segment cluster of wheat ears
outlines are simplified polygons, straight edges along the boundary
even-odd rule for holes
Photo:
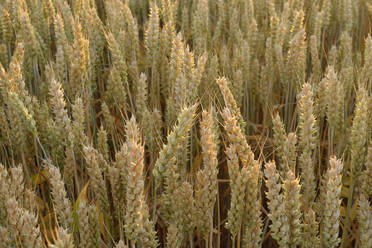
[[[372,0],[49,0],[0,0],[0,248],[43,248],[124,248],[269,247],[293,248],[372,247]]]

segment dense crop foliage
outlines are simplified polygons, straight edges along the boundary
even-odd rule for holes
[[[295,247],[314,248],[345,247],[372,248],[372,2],[367,0],[48,0],[0,0],[0,248],[16,247],[25,248],[80,248],[231,247]]]

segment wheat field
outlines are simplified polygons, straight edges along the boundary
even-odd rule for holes
[[[328,248],[339,247],[372,248],[372,0],[14,0],[0,0],[0,248],[229,248],[297,248]]]

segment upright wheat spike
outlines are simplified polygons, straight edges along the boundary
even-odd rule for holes
[[[251,247],[252,248],[258,247],[260,246],[262,230],[261,207],[260,191],[261,179],[260,171],[261,167],[261,162],[254,160],[252,167],[249,171],[246,195],[246,205],[244,221],[245,220],[244,226],[245,225],[243,236],[243,247],[247,248]]]
[[[193,189],[190,183],[186,181],[179,185],[180,186],[176,190],[174,196],[173,201],[175,201],[175,213],[173,217],[178,219],[182,224],[182,232],[186,237],[192,238],[192,236],[195,224],[195,202],[193,194]]]
[[[278,154],[280,164],[283,164],[284,167],[286,153],[285,155],[285,153],[286,133],[284,125],[279,115],[279,113],[277,113],[273,119],[272,121],[273,125],[273,136],[274,140],[273,140],[277,154]]]
[[[90,146],[83,147],[85,159],[87,163],[87,171],[89,176],[91,180],[90,186],[91,186],[95,195],[97,196],[99,204],[106,216],[110,214],[109,205],[106,186],[103,176],[103,171],[107,170],[107,165],[102,163],[103,159],[99,159],[102,154],[99,154],[97,150]]]
[[[367,196],[372,196],[372,142],[371,140],[368,149],[366,161],[365,165],[365,169],[361,176],[362,177],[361,184],[362,182],[361,188],[361,192]]]
[[[153,222],[149,220],[149,210],[145,200],[144,187],[144,177],[143,173],[144,167],[144,148],[140,140],[140,134],[135,119],[131,118],[126,125],[126,143],[128,151],[127,156],[128,173],[126,179],[127,185],[126,198],[125,231],[131,241],[147,247],[157,247],[158,243],[156,237],[156,233],[154,229]]]
[[[344,119],[344,93],[343,86],[339,80],[334,68],[331,66],[327,68],[326,83],[327,105],[327,119],[329,124],[335,135],[339,134],[343,127]]]
[[[6,206],[6,202],[7,200],[11,195],[9,183],[9,177],[8,172],[6,168],[3,164],[0,163],[0,223],[4,223],[6,220],[7,215]]]
[[[279,175],[276,169],[275,161],[272,161],[265,164],[265,168],[264,171],[266,179],[265,181],[268,189],[266,196],[269,201],[268,203],[268,207],[270,211],[268,216],[272,223],[270,226],[271,230],[271,234],[273,238],[277,241],[280,247],[288,247],[289,243],[290,225],[289,220],[286,214],[285,200],[281,191],[281,186],[279,180]]]
[[[196,105],[192,105],[194,106],[184,108],[178,117],[178,124],[174,127],[172,132],[167,136],[168,143],[164,145],[160,152],[158,160],[156,161],[153,173],[155,180],[156,187],[160,187],[164,178],[164,174],[167,169],[167,165],[168,165],[171,158],[177,154],[179,154],[183,148],[178,145],[183,143],[186,138],[189,131],[193,123],[195,110],[196,110]]]
[[[319,232],[319,224],[317,220],[316,219],[316,215],[314,211],[310,208],[307,210],[305,210],[303,221],[303,231],[302,246],[305,248],[320,248],[320,239],[318,234]]]
[[[367,140],[368,120],[367,121],[368,115],[368,104],[367,91],[362,86],[357,93],[357,100],[355,108],[355,114],[352,125],[351,130],[350,138],[351,150],[352,172],[355,180],[355,184],[358,191],[360,186],[360,175],[364,162],[366,147]]]
[[[71,131],[71,121],[67,113],[66,104],[65,100],[64,99],[64,92],[60,83],[58,82],[53,78],[51,79],[49,93],[51,98],[50,103],[55,117],[56,124],[58,128],[59,137],[66,141],[65,146],[69,140],[67,138],[70,133],[72,134]],[[63,135],[66,131],[67,135]]]
[[[182,244],[183,236],[182,232],[179,227],[175,224],[173,223],[168,227],[167,236],[167,248],[180,248]]]
[[[232,241],[235,242],[235,238],[240,232],[245,205],[245,193],[247,185],[248,177],[248,167],[244,166],[240,171],[239,166],[239,162],[235,146],[231,145],[226,149],[226,154],[228,158],[228,167],[230,180],[231,194],[231,201],[230,208],[228,212],[228,222],[226,223],[226,227],[230,232],[232,236]]]
[[[322,202],[323,206],[323,210],[321,218],[321,225],[320,229],[321,237],[321,242],[324,247],[336,247],[339,243],[339,227],[340,207],[341,201],[340,197],[341,191],[341,183],[343,164],[341,160],[337,160],[336,157],[332,156],[329,161],[329,167],[324,177],[324,183],[323,185],[325,194],[323,198],[324,202]]]
[[[316,131],[315,127],[316,121],[313,112],[313,97],[311,85],[307,83],[305,83],[302,88],[298,105],[300,118],[299,123],[300,132],[299,136],[300,136],[299,144],[302,151],[300,158],[300,164],[302,172],[303,177],[304,198],[304,202],[305,206],[310,207],[315,198],[315,192],[316,188],[314,163],[313,158],[313,152],[315,148],[316,144],[315,142],[316,136],[315,137]]]
[[[70,201],[67,197],[67,193],[59,169],[52,164],[51,161],[46,161],[46,166],[49,171],[50,176],[50,180],[52,191],[53,201],[56,213],[59,222],[62,227],[66,229],[72,227],[73,219],[71,205]]]
[[[301,244],[302,236],[302,225],[301,221],[302,217],[301,208],[301,193],[300,195],[301,186],[298,179],[296,179],[294,173],[290,170],[288,170],[283,186],[284,192],[285,205],[286,213],[289,223],[289,247],[295,247]]]
[[[237,120],[243,133],[244,133],[245,127],[245,123],[241,114],[240,110],[237,105],[236,100],[232,94],[230,89],[228,85],[228,82],[226,78],[218,78],[216,82],[219,86],[221,92],[223,96],[226,107],[230,110]]]
[[[216,127],[212,108],[208,111],[203,111],[202,116],[202,120],[200,124],[201,130],[201,137],[203,161],[204,167],[197,175],[197,182],[195,195],[196,197],[196,206],[198,217],[198,225],[205,238],[208,236],[210,229],[213,224],[213,212],[218,189],[217,186],[218,163],[217,158],[217,148],[216,139],[217,139],[215,131]]]
[[[77,213],[78,217],[79,227],[80,241],[79,246],[83,248],[85,248],[89,247],[90,242],[91,232],[89,221],[89,206],[87,205],[85,200],[82,200],[79,205],[77,209]]]
[[[238,126],[237,121],[237,117],[233,115],[230,109],[229,108],[225,108],[222,113],[222,116],[224,120],[225,124],[225,129],[229,138],[229,141],[234,145],[240,159],[243,164],[243,165],[247,166],[251,164],[252,163],[254,159],[254,155],[252,151],[251,152],[251,147],[249,146],[241,128]]]
[[[358,215],[359,229],[361,245],[362,248],[367,248],[372,246],[372,216],[371,205],[365,195],[361,194],[359,199],[358,202]]]

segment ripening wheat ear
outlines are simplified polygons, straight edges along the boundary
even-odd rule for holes
[[[75,154],[79,155],[83,154],[82,153],[83,146],[88,144],[88,139],[85,133],[86,120],[85,119],[84,105],[82,100],[80,97],[76,98],[74,103],[72,106],[72,115],[73,119],[72,124],[72,130],[74,141],[73,140],[74,146],[74,150]]]
[[[54,244],[49,246],[51,248],[73,248],[75,247],[73,237],[67,230],[62,228],[63,227],[59,227],[58,230],[58,237]]]
[[[261,205],[260,192],[261,179],[262,179],[260,174],[261,164],[258,160],[254,160],[252,166],[249,170],[248,174],[248,178],[246,194],[246,204],[244,220],[245,221],[244,225],[243,242],[243,247],[247,248],[251,248],[260,247],[261,238],[262,232]]]
[[[192,23],[192,28],[193,40],[195,48],[197,54],[201,54],[204,50],[205,51],[208,45],[208,39],[210,39],[209,28],[209,5],[207,0],[199,0],[197,3],[195,16],[193,16]]]
[[[299,144],[302,151],[299,159],[301,171],[303,176],[304,198],[304,204],[309,208],[313,202],[315,198],[316,183],[315,178],[315,173],[313,157],[313,152],[316,146],[316,126],[315,128],[316,121],[313,112],[313,97],[312,88],[309,83],[305,83],[302,88],[298,105],[299,111],[299,130],[300,128],[299,137],[300,135]]]
[[[310,40],[310,50],[311,54],[312,70],[312,77],[311,75],[312,81],[316,82],[316,83],[320,81],[321,73],[321,63],[319,58],[318,47],[318,41],[316,35],[311,35]]]
[[[235,243],[236,236],[240,233],[243,216],[244,211],[245,207],[245,193],[247,185],[248,179],[248,166],[244,166],[240,171],[239,166],[239,161],[236,149],[234,145],[230,145],[226,150],[226,154],[228,158],[228,168],[230,180],[231,194],[231,199],[230,208],[228,212],[228,222],[226,223],[226,227],[231,232],[233,244]]]
[[[284,125],[278,113],[277,113],[273,119],[272,121],[273,125],[273,136],[274,140],[273,140],[276,151],[279,157],[279,161],[281,164],[285,162],[285,151],[286,133]]]
[[[196,209],[198,217],[197,220],[198,226],[205,238],[207,238],[212,225],[213,227],[213,212],[218,190],[217,173],[218,175],[217,146],[216,141],[218,138],[215,131],[216,125],[212,108],[208,111],[203,111],[202,116],[202,120],[200,124],[201,132],[202,153],[204,168],[198,172],[195,196],[196,196]]]
[[[301,208],[301,193],[300,195],[301,186],[299,182],[299,179],[295,177],[294,173],[290,170],[288,170],[285,180],[283,184],[285,204],[285,213],[287,216],[289,224],[289,247],[295,247],[301,244],[302,238],[302,225],[301,221],[302,217]]]
[[[368,151],[365,165],[365,169],[361,176],[361,184],[362,182],[361,189],[361,193],[366,195],[367,196],[372,196],[372,142],[371,140],[368,149]]]
[[[320,239],[318,234],[319,230],[319,223],[316,219],[316,215],[314,211],[310,208],[307,210],[305,210],[303,221],[303,234],[302,243],[303,247],[308,248],[320,248]]]
[[[368,200],[368,199],[365,195],[361,194],[359,199],[358,202],[358,217],[359,227],[360,237],[361,247],[363,248],[367,248],[372,246],[372,214],[371,205]]]
[[[167,139],[168,143],[164,145],[160,152],[158,160],[156,161],[153,173],[155,179],[155,183],[156,187],[160,187],[162,184],[166,170],[171,158],[177,154],[180,154],[182,148],[177,145],[183,143],[186,138],[189,131],[192,125],[194,120],[194,116],[196,109],[197,104],[183,109],[178,117],[178,124],[174,127],[172,132],[168,135]]]
[[[185,100],[185,95],[186,79],[185,75],[186,71],[184,67],[185,67],[185,61],[187,61],[184,42],[183,42],[181,33],[179,33],[174,37],[173,37],[171,50],[170,53],[169,69],[168,83],[164,87],[164,92],[167,97],[167,102],[166,117],[169,129],[175,121],[177,116],[180,112]]]
[[[73,222],[72,217],[71,201],[67,198],[67,194],[61,174],[58,168],[53,165],[50,160],[45,162],[45,163],[50,175],[50,180],[52,191],[53,200],[54,206],[58,220],[61,226],[66,229],[72,227]]]
[[[371,34],[369,34],[365,41],[365,47],[366,47],[364,55],[364,61],[365,63],[363,69],[361,73],[362,76],[361,77],[362,82],[365,82],[365,85],[368,85],[368,82],[371,83],[372,79],[371,66],[372,68],[372,39]],[[370,7],[372,11],[372,4],[370,4]]]
[[[279,157],[280,167],[280,173],[284,176],[288,169],[294,170],[296,169],[297,149],[296,145],[297,143],[297,134],[292,132],[287,135],[286,134],[283,123],[278,114],[277,113],[273,120],[274,142],[275,147],[277,151]]]
[[[149,210],[145,199],[143,171],[144,169],[144,148],[140,140],[141,136],[134,118],[133,118],[126,123],[126,142],[128,151],[127,156],[128,173],[126,179],[127,184],[126,197],[126,201],[125,230],[128,237],[132,242],[147,247],[157,247],[158,243],[153,222],[149,220]]]
[[[16,200],[21,202],[22,203],[23,203],[25,190],[24,179],[24,174],[21,163],[20,165],[10,168],[10,175],[9,188],[10,192],[16,199]]]
[[[160,94],[160,80],[159,76],[160,74],[158,66],[159,57],[160,33],[160,25],[159,10],[155,2],[150,2],[150,10],[148,22],[146,27],[144,40],[146,51],[146,57],[147,59],[145,63],[147,68],[151,68],[151,77],[150,88],[152,93],[150,96],[151,105],[158,107],[158,105]]]
[[[71,132],[71,121],[67,113],[66,104],[64,97],[64,92],[62,88],[62,85],[58,82],[52,77],[50,84],[49,93],[51,98],[50,99],[50,103],[55,117],[55,121],[57,126],[58,136],[59,134],[60,138],[64,140],[66,146],[67,145],[69,144],[67,142],[70,140],[66,138]],[[67,132],[68,135],[63,134]]]
[[[11,247],[12,245],[12,238],[9,232],[8,228],[6,228],[2,226],[0,226],[0,243],[5,247]]]
[[[275,161],[272,161],[265,164],[264,175],[265,173],[266,180],[265,180],[268,191],[266,192],[266,196],[268,200],[268,207],[270,211],[268,216],[272,223],[270,226],[271,230],[271,234],[273,238],[277,241],[280,247],[288,247],[289,241],[290,224],[286,212],[285,200],[281,191],[281,185],[279,180],[280,176],[276,169]]]
[[[228,136],[229,140],[229,142],[233,144],[234,145],[240,159],[244,166],[248,166],[252,163],[254,159],[254,155],[252,151],[251,152],[251,147],[249,146],[242,130],[239,126],[238,123],[237,118],[232,112],[229,108],[226,107],[222,112],[222,116],[224,120],[225,125],[224,126]]]
[[[79,247],[86,248],[93,244],[92,243],[93,239],[91,239],[93,235],[93,228],[90,224],[90,218],[89,214],[90,206],[88,205],[87,204],[85,199],[82,199],[79,204],[78,207],[77,211],[79,226],[80,241],[79,243]]]
[[[229,109],[232,114],[237,120],[240,126],[242,133],[244,133],[245,127],[245,123],[237,104],[235,99],[231,92],[230,88],[229,88],[227,79],[223,77],[224,78],[218,78],[216,82],[219,86],[221,92],[223,96],[225,104],[227,109]]]
[[[91,181],[90,185],[93,191],[104,214],[106,216],[110,219],[110,208],[108,200],[107,191],[106,185],[103,176],[103,171],[107,171],[107,165],[103,162],[105,162],[101,155],[97,150],[90,146],[85,146],[83,149],[85,158],[87,165],[87,171]]]
[[[9,177],[8,172],[6,168],[3,164],[0,163],[0,205],[1,209],[5,209],[7,199],[11,196],[10,188],[9,183]],[[0,211],[0,218],[1,224],[4,220],[5,221],[7,213],[6,211]]]
[[[7,200],[6,205],[9,227],[13,237],[15,237],[17,241],[16,242],[17,246],[24,247],[32,247],[30,248],[42,247],[41,233],[39,228],[37,216],[33,213],[25,209],[20,206],[18,201],[13,197]]]
[[[338,77],[332,65],[327,68],[327,74],[325,79],[327,100],[326,98],[327,106],[327,120],[330,126],[331,130],[331,134],[338,135],[343,128],[344,120],[344,87],[338,79]]]
[[[127,248],[127,247],[121,239],[116,245],[115,248]]]
[[[148,62],[154,63],[156,60],[159,47],[160,36],[159,17],[159,10],[155,2],[152,2],[150,9],[149,20],[146,28],[145,35],[145,44]],[[153,66],[153,68],[151,69],[155,69],[154,65],[150,63],[150,67]]]
[[[320,225],[321,243],[326,247],[336,247],[339,243],[339,225],[340,211],[341,197],[340,199],[342,181],[341,183],[342,175],[343,164],[341,160],[337,160],[336,157],[332,156],[329,161],[329,167],[324,177],[323,182],[323,189],[324,195],[321,196],[321,203],[323,207],[321,215],[321,227]]]
[[[184,238],[186,241],[188,237],[192,239],[192,236],[195,224],[195,217],[196,219],[195,210],[195,203],[193,193],[193,189],[190,183],[186,182],[181,183],[174,193],[173,199],[174,203],[175,211],[172,217],[176,220],[174,221],[178,227],[178,231],[181,231],[184,236]]]
[[[351,157],[352,171],[355,181],[356,188],[359,192],[360,182],[360,176],[364,162],[365,157],[366,145],[367,141],[368,119],[367,121],[368,115],[368,99],[367,92],[365,88],[362,87],[358,90],[357,95],[356,104],[354,113],[355,113],[351,130],[350,140],[351,150]]]

